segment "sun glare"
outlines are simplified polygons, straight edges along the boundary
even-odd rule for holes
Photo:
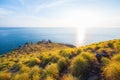
[[[80,46],[84,44],[85,40],[85,30],[87,29],[83,28],[77,28],[77,37],[76,42],[76,46]]]

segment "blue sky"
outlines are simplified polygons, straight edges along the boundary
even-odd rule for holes
[[[120,0],[0,0],[0,27],[120,27]]]

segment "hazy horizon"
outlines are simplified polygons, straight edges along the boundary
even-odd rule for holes
[[[64,28],[66,27],[62,28],[61,27],[59,28],[54,28],[56,27],[52,28],[48,27],[49,28],[26,28],[28,27],[21,28],[17,28],[19,27],[13,28],[14,27],[10,28],[11,27],[7,28],[3,27],[4,28],[0,28],[0,39],[1,37],[0,46],[0,53],[8,52],[9,51],[13,49],[17,48],[21,45],[22,45],[27,42],[31,42],[32,41],[33,43],[43,40],[49,40],[49,39],[54,42],[63,43],[71,44],[77,46],[85,45],[90,44],[95,42],[106,41],[106,40],[119,39],[120,37],[120,31],[119,33],[120,29],[120,28],[88,28],[86,29],[82,28],[84,29],[70,28]]]

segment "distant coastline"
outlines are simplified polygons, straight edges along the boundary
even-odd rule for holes
[[[0,27],[0,54],[6,53],[12,50],[17,48],[21,45],[24,45],[24,43],[33,41],[31,42],[35,43],[44,39],[47,40],[49,39],[53,41],[53,42],[62,43],[70,44],[75,45],[77,35],[76,33],[76,29],[72,28],[64,28],[60,27],[56,28],[48,27],[45,28],[41,27],[42,28],[37,27],[33,28],[35,27]],[[86,29],[84,45],[91,44],[91,43],[103,41],[115,39],[119,39],[120,37],[120,28],[90,28]]]

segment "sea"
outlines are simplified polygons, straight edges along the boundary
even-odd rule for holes
[[[17,48],[22,45],[23,45],[27,42],[31,42],[35,43],[42,40],[51,40],[53,42],[69,44],[76,45],[76,41],[78,41],[75,39],[79,39],[76,37],[81,37],[76,35],[78,35],[77,30],[78,32],[77,28],[67,28],[61,27],[57,28],[56,26],[56,28],[48,27],[42,28],[44,27],[31,27],[33,28],[27,27],[0,27],[0,54],[4,54],[12,50]],[[103,41],[115,39],[119,39],[120,37],[120,28],[87,28],[86,30],[85,28],[84,39],[84,43],[83,45],[91,44],[91,43]],[[80,29],[79,31],[81,31]]]

